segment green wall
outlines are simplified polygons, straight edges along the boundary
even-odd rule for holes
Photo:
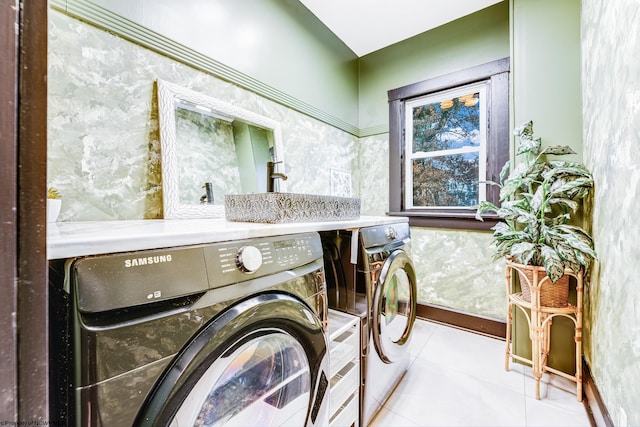
[[[543,145],[569,145],[578,153],[573,159],[582,160],[582,120],[580,34],[580,0],[512,0],[511,39],[512,81],[512,123],[516,126],[533,119],[535,133],[542,138]]]
[[[615,426],[640,426],[640,289],[638,281],[640,254],[640,223],[634,214],[640,210],[640,111],[638,100],[640,95],[640,45],[638,37],[640,33],[640,2],[625,0],[582,0],[582,76],[584,161],[594,174],[595,192],[590,209],[593,216],[592,232],[599,259],[594,267],[588,287],[585,315],[585,355],[598,389]]]
[[[181,50],[181,45],[191,50],[187,55],[189,59],[229,75],[233,81],[269,98],[321,119],[351,133],[357,133],[358,123],[357,89],[358,70],[357,57],[307,9],[298,0],[226,0],[204,1],[144,0],[51,0],[53,6],[71,15],[76,15],[118,32],[121,28],[135,38],[150,36],[149,44]],[[132,24],[140,27],[131,32]],[[157,34],[167,39],[159,41]],[[155,34],[145,34],[148,29]]]
[[[509,56],[509,1],[505,1],[432,30],[386,48],[367,55],[360,59],[359,121],[362,135],[388,131],[388,110],[387,91],[416,82]]]

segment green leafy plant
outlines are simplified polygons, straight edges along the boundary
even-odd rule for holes
[[[61,196],[58,190],[54,189],[56,188],[49,187],[47,191],[47,198],[50,199],[60,199],[61,197]]]
[[[492,227],[495,246],[494,259],[506,257],[525,265],[543,266],[551,281],[555,282],[563,276],[566,267],[576,273],[588,266],[596,257],[591,236],[581,227],[568,224],[580,206],[579,200],[585,198],[593,186],[593,177],[583,164],[569,161],[548,161],[546,156],[560,156],[575,153],[569,146],[553,146],[541,150],[541,138],[534,137],[533,122],[529,121],[514,131],[518,141],[516,155],[525,156],[505,179],[511,163],[505,164],[500,175],[500,183],[489,182],[500,187],[500,208],[487,200],[480,203],[475,219],[481,220],[484,213],[495,212],[502,221]]]

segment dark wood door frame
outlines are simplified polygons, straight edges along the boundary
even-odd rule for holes
[[[0,420],[17,420],[17,328],[14,322],[17,302],[16,286],[17,274],[17,217],[16,213],[17,201],[17,112],[16,108],[17,102],[18,41],[15,29],[18,24],[18,11],[12,8],[17,3],[4,0],[0,0],[0,64],[0,183],[0,268],[0,340],[0,361],[0,389],[7,391],[0,401]]]
[[[0,348],[0,389],[4,391],[0,404],[0,421],[49,421],[49,382],[47,261],[46,256],[46,203],[47,51],[48,2],[44,0],[17,2],[13,0],[0,0],[0,117],[0,271],[0,337],[2,344]]]

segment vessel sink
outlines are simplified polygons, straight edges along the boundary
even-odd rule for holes
[[[359,198],[352,198],[304,194],[270,192],[265,193],[225,195],[225,210],[226,220],[235,221],[265,223],[281,223],[327,221],[355,219],[360,216],[361,202]]]

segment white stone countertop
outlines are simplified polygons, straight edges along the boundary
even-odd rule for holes
[[[97,221],[67,222],[51,223],[47,224],[47,259],[62,259],[83,256],[200,244],[317,231],[356,229],[372,226],[408,222],[407,217],[374,216],[362,216],[358,219],[339,221],[288,223],[282,224],[270,224],[227,221],[223,218],[203,219]]]

